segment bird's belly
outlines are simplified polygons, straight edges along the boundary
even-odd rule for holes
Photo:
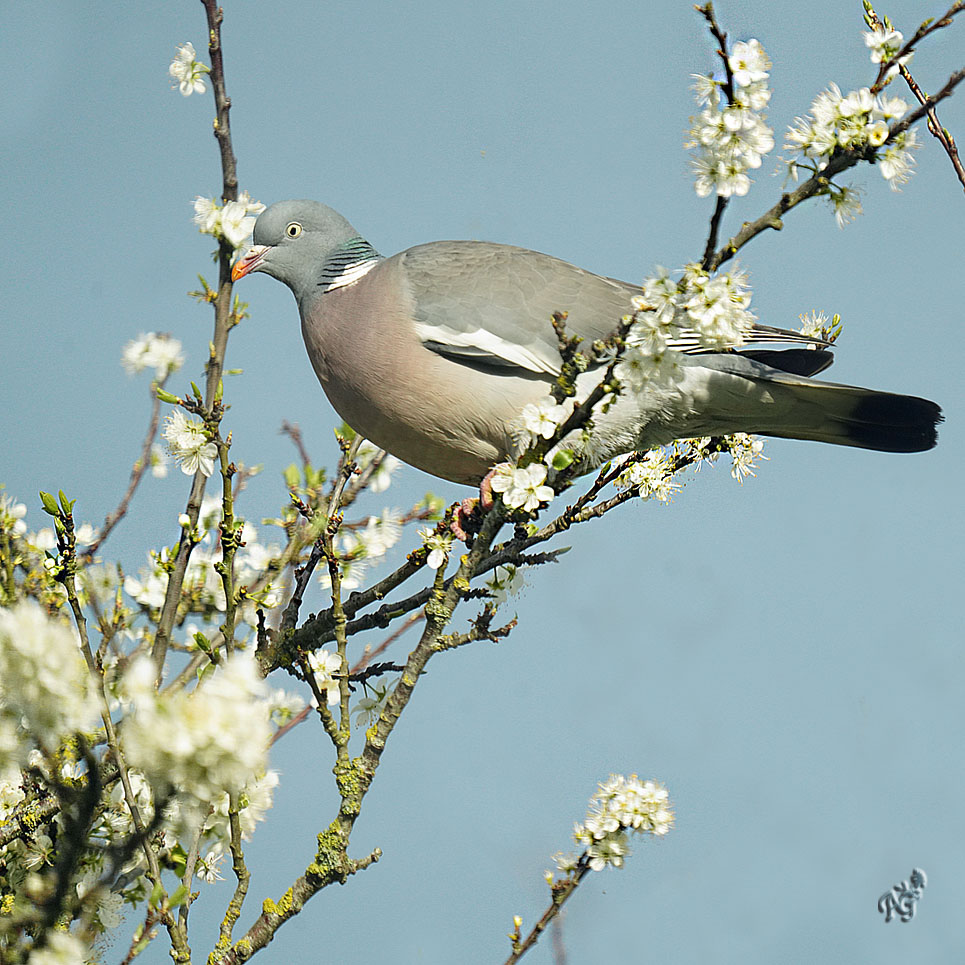
[[[337,341],[327,339],[324,347],[311,345],[306,337],[309,353],[321,385],[335,410],[355,431],[412,466],[444,479],[476,485],[493,465],[511,455],[513,443],[511,429],[523,405],[545,395],[548,387],[542,380],[484,373],[444,358],[418,345],[417,365],[400,352],[369,352],[364,368],[341,356]]]

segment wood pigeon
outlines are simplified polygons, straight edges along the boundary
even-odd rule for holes
[[[546,398],[560,370],[558,343],[551,321],[554,312],[567,312],[566,331],[591,342],[611,334],[641,288],[594,274],[550,256],[522,248],[486,242],[444,241],[415,246],[386,259],[338,212],[313,200],[290,200],[272,204],[256,219],[252,247],[233,265],[233,280],[261,270],[287,285],[296,297],[306,349],[321,385],[338,414],[359,433],[407,463],[443,479],[477,485],[495,464],[512,456],[523,407]],[[744,432],[898,452],[923,451],[935,446],[940,407],[924,399],[811,380],[833,360],[819,339],[756,325],[749,342],[813,342],[809,349],[708,351],[687,331],[670,345],[683,353],[675,380],[656,380],[642,392],[624,392],[606,413],[594,412],[594,446],[581,467],[586,471],[619,454],[685,438]],[[578,377],[577,397],[586,397],[605,371],[597,365]]]

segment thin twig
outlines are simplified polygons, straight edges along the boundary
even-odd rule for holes
[[[928,109],[927,125],[929,130],[942,146],[949,158],[960,182],[965,190],[965,172],[953,136],[941,125],[934,107]],[[903,57],[901,51],[882,65],[874,89],[883,87],[889,69],[897,63],[902,77],[920,104],[926,104],[927,98],[905,64],[898,61]],[[965,2],[956,2],[940,20],[931,24],[931,29],[937,29],[949,25],[953,16],[965,7]],[[869,25],[882,30],[886,29],[884,23],[870,4],[866,2],[865,8]],[[909,44],[920,39],[916,35]]]
[[[880,64],[878,76],[870,89],[872,93],[879,93],[886,84],[889,72],[893,66],[913,52],[921,40],[938,30],[950,25],[953,18],[965,8],[964,0],[956,0],[941,18],[922,23],[911,38],[896,53],[892,58]],[[881,24],[880,19],[874,14],[875,19]]]
[[[216,110],[214,133],[220,148],[222,171],[222,197],[225,202],[236,200],[238,187],[236,161],[231,144],[229,114],[231,104],[226,92],[222,53],[221,32],[223,12],[214,0],[201,0],[206,13],[211,64],[209,75],[214,95]],[[186,535],[196,527],[206,483],[206,477],[199,471],[194,476],[186,507],[190,527],[182,528],[178,551],[169,578],[152,649],[152,657],[160,680],[188,564],[195,544]],[[210,412],[220,391],[229,332],[238,319],[233,316],[231,269],[233,246],[222,237],[219,241],[219,279],[217,295],[213,299],[215,321],[209,356],[206,367],[205,408]]]
[[[552,901],[542,916],[529,932],[525,939],[513,938],[513,950],[504,965],[513,965],[520,960],[525,953],[535,945],[547,927],[561,912],[563,907],[590,870],[585,854],[573,875],[553,885]]]
[[[717,53],[723,64],[725,79],[722,88],[729,104],[734,103],[734,80],[727,49],[727,36],[718,23],[715,16],[712,3],[708,2],[702,7],[696,7],[697,11],[707,20],[709,29],[718,45]],[[721,221],[730,199],[726,197],[718,195],[716,200],[715,209],[711,219],[709,231],[701,266],[707,269],[717,245]]]
[[[954,139],[950,133],[941,125],[934,107],[929,107],[927,125],[929,130],[942,146],[948,156],[959,181],[965,190],[965,171]],[[901,74],[911,90],[921,104],[926,104],[928,99],[905,66],[901,65],[900,70]]]
[[[281,434],[288,436],[296,448],[302,463],[303,469],[311,464],[310,458],[306,448],[305,448],[301,431],[298,425],[284,420],[280,430]]]

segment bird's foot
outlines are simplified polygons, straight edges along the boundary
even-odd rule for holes
[[[494,473],[493,469],[481,480],[479,497],[467,498],[461,501],[454,513],[450,529],[457,538],[467,543],[479,530],[483,517],[494,505],[491,483]]]

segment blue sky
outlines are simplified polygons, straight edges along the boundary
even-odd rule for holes
[[[823,203],[790,213],[783,231],[759,238],[742,253],[761,321],[787,327],[812,308],[844,317],[833,379],[934,398],[946,410],[937,450],[900,456],[773,440],[757,477],[739,487],[722,465],[692,479],[670,507],[637,503],[564,540],[574,551],[532,577],[516,605],[521,625],[502,645],[478,644],[435,660],[390,745],[352,844],[356,857],[379,845],[384,859],[345,886],[322,893],[276,939],[265,960],[434,963],[502,961],[514,913],[532,923],[548,901],[542,876],[598,782],[614,770],[665,780],[677,808],[677,828],[664,841],[640,843],[626,869],[593,875],[569,905],[563,929],[571,961],[944,961],[960,950],[965,889],[960,736],[965,726],[959,604],[963,564],[962,191],[945,156],[925,133],[915,177],[896,195],[872,168],[845,179],[864,187],[865,216],[841,231]],[[693,73],[715,68],[711,42],[690,3],[313,3],[283,0],[274,4],[226,3],[225,52],[240,184],[262,202],[309,196],[335,206],[384,254],[433,239],[477,238],[532,247],[608,275],[638,282],[658,263],[674,269],[702,253],[712,203],[695,197],[683,148]],[[128,379],[118,364],[123,343],[145,330],[172,331],[190,356],[177,390],[199,376],[211,327],[210,312],[185,297],[201,271],[212,277],[208,241],[193,229],[191,200],[221,188],[210,97],[184,99],[170,89],[166,66],[181,41],[205,50],[203,8],[188,1],[153,5],[12,5],[6,12],[1,62],[7,223],[3,278],[0,478],[42,526],[36,491],[64,488],[84,518],[98,523],[122,493],[147,417],[147,379]],[[284,419],[299,423],[318,462],[331,457],[333,416],[304,355],[295,307],[284,287],[257,275],[239,288],[253,316],[232,334],[227,365],[245,370],[225,387],[237,458],[266,467],[246,493],[248,518],[272,516],[285,498],[280,472],[295,456],[277,430]],[[863,42],[860,3],[720,2],[717,13],[733,39],[760,38],[774,62],[769,120],[779,134],[830,80],[849,91],[874,79]],[[329,742],[307,724],[281,742],[273,761],[283,774],[274,811],[248,850],[255,873],[246,921],[300,873],[335,809]],[[172,542],[189,483],[178,473],[146,482],[111,550],[136,570],[148,547]],[[875,902],[917,865],[930,881],[913,922],[884,924]],[[961,65],[961,25],[923,47],[912,67],[927,91]],[[781,191],[772,156],[727,216],[730,231],[770,206]],[[363,507],[405,506],[430,487],[451,501],[467,491],[403,469],[394,488]],[[195,954],[206,954],[230,888],[225,882],[196,904]],[[899,0],[884,10],[906,34],[945,5]],[[962,95],[942,106],[943,124],[965,140]],[[548,941],[526,961],[552,962]],[[143,960],[168,961],[160,945]]]

